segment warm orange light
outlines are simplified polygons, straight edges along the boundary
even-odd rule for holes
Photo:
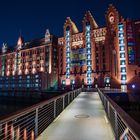
[[[66,85],[70,85],[70,79],[66,79]]]
[[[7,76],[11,75],[10,74],[9,70],[7,73]]]
[[[18,75],[21,75],[22,73],[22,71],[20,69]]]
[[[15,71],[13,71],[12,74],[15,75]]]
[[[20,139],[20,128],[18,126],[17,130],[16,134],[17,132],[17,140]]]
[[[34,67],[32,70],[33,75],[34,74],[36,73],[36,69]]]
[[[8,126],[6,122],[5,127],[5,131],[4,129],[5,133],[4,131],[5,135],[5,140],[7,139],[7,136]]]
[[[25,74],[28,74],[28,69],[26,69],[25,72]]]
[[[34,131],[32,131],[31,134],[31,140],[35,140],[34,133]]]
[[[25,127],[24,132],[24,140],[27,140],[27,131]]]
[[[12,124],[11,126],[10,135],[11,139],[13,139],[14,135],[14,129]]]
[[[43,73],[44,69],[43,66],[42,68],[41,66],[40,71],[42,71]]]

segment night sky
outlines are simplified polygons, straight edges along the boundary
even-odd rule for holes
[[[116,7],[123,17],[128,17],[134,19],[140,19],[140,4],[139,0],[64,0],[10,0],[1,0],[0,3],[0,46],[1,46],[3,42],[7,42],[9,46],[15,44],[19,35],[21,30],[23,36],[25,41],[28,41],[37,38],[43,37],[46,29],[49,28],[49,29],[51,33],[56,35],[57,36],[62,36],[63,34],[63,26],[67,16],[70,16],[72,20],[76,23],[77,26],[80,31],[82,30],[82,22],[84,15],[87,10],[90,10],[98,25],[100,26],[104,26],[105,24],[105,13],[107,9],[109,4],[111,3]]]

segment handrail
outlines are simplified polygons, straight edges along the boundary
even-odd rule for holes
[[[132,136],[134,140],[138,140],[140,139],[140,135],[139,131],[140,129],[140,125],[134,120],[120,107],[108,96],[99,89],[98,88],[98,92],[102,101],[104,107],[109,120],[110,120],[111,123],[114,130],[115,136],[116,134],[116,139],[118,139],[119,140],[121,136],[125,131],[127,128],[130,136],[131,133],[131,138]],[[120,127],[123,123],[124,127],[124,130],[120,130],[119,125]],[[112,111],[114,114],[114,116],[113,114],[111,115]],[[114,118],[112,118],[112,116],[116,117]]]
[[[1,116],[0,121],[0,139],[2,140],[15,139],[19,140],[21,139],[25,139],[25,137],[28,137],[33,140],[39,136],[48,126],[65,108],[66,106],[70,104],[70,102],[80,94],[81,90],[81,88],[73,91],[70,91],[66,93],[48,100],[40,102],[40,103],[34,105],[11,114],[7,116],[2,118]]]

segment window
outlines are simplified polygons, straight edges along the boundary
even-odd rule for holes
[[[126,80],[126,75],[121,75],[121,80]]]
[[[125,73],[126,71],[126,67],[122,67],[121,69],[121,73]]]

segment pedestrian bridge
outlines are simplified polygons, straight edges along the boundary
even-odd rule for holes
[[[139,131],[140,129],[140,125],[137,123],[125,112],[114,102],[108,97],[103,89],[80,89],[82,88],[71,91],[64,94],[51,99],[40,103],[25,109],[21,110],[10,115],[4,118],[0,118],[0,140],[59,140],[140,140],[140,135]],[[113,88],[113,92],[120,92],[119,90],[115,91]],[[112,92],[110,89],[108,92]]]
[[[113,140],[115,139],[110,123],[108,122],[106,114],[101,101],[98,93],[96,92],[82,92],[65,110],[61,113],[45,131],[39,136],[37,140]]]

